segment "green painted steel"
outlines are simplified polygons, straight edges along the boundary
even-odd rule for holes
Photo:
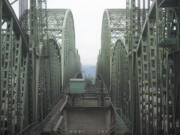
[[[125,110],[129,110],[130,106],[129,101],[129,94],[130,94],[128,90],[128,67],[127,69],[128,63],[127,50],[125,46],[121,40],[117,40],[115,45],[113,49],[112,59],[111,82],[111,89],[110,87],[111,93],[111,97],[113,104],[116,108],[119,113],[124,117],[128,117],[130,116],[129,112],[125,112]]]
[[[46,0],[30,0],[30,9],[28,12],[26,8],[27,1],[23,1],[26,7],[22,7],[22,15],[19,21],[17,18],[9,2],[5,0],[0,0],[0,73],[1,71],[0,81],[0,135],[13,135],[22,131],[27,127],[43,120],[51,110],[55,104],[59,101],[68,86],[69,79],[81,73],[81,68],[80,57],[75,47],[74,23],[71,11],[66,9],[59,10],[56,15],[49,13],[53,10],[47,10]],[[58,26],[62,26],[56,31],[62,34],[59,35],[52,32],[52,25],[48,19],[54,20],[59,16],[61,16],[60,21],[63,17],[63,22],[53,20]],[[57,28],[55,24],[53,28]],[[20,24],[23,24],[21,28]]]
[[[136,58],[138,61],[138,67],[142,66],[142,73],[140,69],[138,73],[139,78],[138,83],[138,89],[141,94],[139,97],[140,110],[141,133],[157,134],[157,135],[163,132],[165,134],[173,134],[178,128],[176,130],[176,122],[179,121],[178,115],[175,115],[176,111],[175,103],[174,96],[177,90],[171,82],[173,81],[171,77],[174,72],[179,72],[174,69],[175,68],[170,66],[172,61],[174,61],[170,56],[174,54],[179,48],[179,44],[177,41],[179,37],[178,26],[178,22],[174,23],[174,20],[178,21],[177,18],[175,9],[168,8],[164,9],[162,8],[158,8],[157,1],[155,1],[152,5],[150,10],[149,15],[146,19],[143,30],[142,35],[139,42],[137,50],[138,52]],[[169,38],[174,40],[174,45],[170,42],[166,42],[170,39]],[[162,44],[165,40],[166,44]],[[174,76],[179,76],[178,74]]]
[[[75,76],[77,73],[81,73],[81,68],[80,57],[76,48],[75,47],[75,39],[74,22],[73,18],[72,13],[70,10],[66,9],[49,9],[47,10],[48,14],[48,23],[49,21],[48,28],[48,34],[50,38],[52,38],[56,39],[57,42],[60,49],[61,57],[61,67],[62,81],[62,89],[65,90],[69,85],[69,79],[75,77]]]
[[[180,113],[179,104],[180,106],[179,89],[180,83],[178,78],[180,77],[179,67],[180,67],[178,60],[180,58],[180,54],[179,50],[180,44],[179,40],[180,36],[179,30],[180,26],[179,16],[180,2],[176,0],[165,0],[141,1],[143,7],[141,11],[140,6],[140,0],[127,0],[125,25],[125,35],[117,35],[117,42],[114,47],[112,43],[113,36],[111,36],[111,31],[107,22],[107,17],[111,18],[110,15],[104,16],[102,27],[102,44],[97,64],[97,71],[96,76],[101,75],[105,85],[107,85],[111,95],[112,101],[118,112],[132,132],[132,134],[149,135],[151,134],[156,135],[164,134],[165,135],[179,134],[180,132],[179,124],[180,118],[179,111]],[[122,13],[114,15],[120,17]],[[122,39],[126,39],[124,43]],[[124,34],[124,29],[121,33]]]
[[[110,69],[112,65],[111,61],[112,59],[113,47],[114,47],[117,40],[121,37],[123,42],[125,41],[124,34],[125,36],[125,24],[126,24],[125,20],[126,16],[125,17],[126,10],[124,9],[107,9],[109,10],[105,10],[103,17],[102,30],[101,40],[102,40],[101,46],[101,50],[99,55],[98,58],[97,71],[97,75],[100,74],[104,80],[105,84],[106,84],[107,88],[110,88],[110,80],[111,76]]]

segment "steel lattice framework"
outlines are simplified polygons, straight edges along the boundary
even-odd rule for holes
[[[176,128],[176,124],[175,124],[179,117],[176,111],[177,111],[176,105],[178,105],[178,100],[175,93],[178,91],[176,87],[179,87],[178,79],[174,80],[176,78],[180,75],[176,69],[178,66],[175,60],[179,58],[177,51],[179,48],[179,16],[174,8],[169,5],[172,8],[158,8],[158,1],[154,1],[152,4],[145,22],[144,24],[143,31],[138,44],[136,56],[136,67],[138,79],[138,90],[140,94],[139,96],[140,114],[140,130],[141,134],[147,133],[152,134],[158,135],[162,132],[165,134],[172,134],[180,132]],[[174,73],[178,73],[175,75]]]
[[[112,53],[113,47],[114,47],[117,40],[121,37],[122,37],[122,42],[125,42],[124,36],[126,31],[125,32],[126,22],[126,10],[124,9],[106,9],[103,16],[102,30],[101,41],[101,50],[98,59],[99,59],[98,63],[99,62],[97,70],[97,73],[101,75],[103,77],[106,84],[109,89],[110,85],[110,69],[112,64],[111,61],[112,57]],[[101,67],[103,68],[100,68]]]
[[[67,88],[69,78],[74,77],[79,73],[81,73],[81,69],[80,58],[76,49],[75,50],[75,45],[74,24],[72,14],[70,10],[63,9],[55,16],[51,14],[48,16],[48,11],[43,4],[46,5],[46,1],[30,1],[30,10],[27,12],[27,1],[22,1],[20,2],[22,13],[19,22],[10,4],[7,0],[1,0],[0,3],[0,68],[1,75],[0,80],[0,135],[13,135],[17,133],[22,132],[24,128],[40,121],[45,118],[52,108],[59,100],[62,96],[63,89]],[[52,32],[51,25],[47,23],[49,17],[55,18],[62,15],[63,22],[56,22],[56,26],[63,26],[57,31],[61,32],[62,37],[54,37],[58,34]],[[20,24],[26,24],[21,27]],[[48,35],[49,33],[53,33],[52,35]],[[37,17],[40,19],[35,19]]]
[[[111,95],[113,104],[116,108],[119,113],[123,116],[125,117],[130,116],[129,111],[124,112],[126,111],[124,110],[129,110],[130,108],[129,103],[129,99],[128,95],[130,94],[128,90],[127,92],[128,86],[128,67],[127,69],[128,64],[127,49],[122,41],[119,38],[116,43],[114,47],[113,46],[112,60],[111,83]],[[123,77],[123,78],[121,77],[122,75]]]
[[[105,85],[109,86],[109,89],[113,103],[120,115],[131,130],[133,134],[150,135],[148,134],[159,135],[161,134],[166,135],[180,134],[179,125],[179,107],[180,103],[179,92],[180,83],[178,78],[180,77],[178,60],[180,55],[179,49],[180,45],[179,41],[180,37],[179,29],[180,27],[180,17],[179,12],[180,6],[180,2],[176,0],[144,0],[142,3],[142,11],[140,8],[140,0],[127,0],[126,21],[126,27],[125,34],[123,37],[124,30],[118,35],[120,40],[113,44],[113,36],[111,36],[111,31],[107,22],[109,22],[108,18],[110,18],[108,14],[104,16],[102,26],[102,44],[99,57],[98,56],[97,71],[97,78],[100,73],[104,81]],[[123,38],[125,39],[125,43],[123,42]],[[120,13],[115,15],[120,16]]]
[[[76,73],[80,73],[81,72],[81,68],[80,58],[78,52],[75,47],[75,41],[74,22],[73,17],[71,11],[66,9],[48,9],[48,21],[49,23],[48,27],[49,37],[55,38],[58,42],[58,45],[61,51],[61,60],[62,64],[61,68],[63,89],[64,89],[67,87],[69,79],[75,77]]]

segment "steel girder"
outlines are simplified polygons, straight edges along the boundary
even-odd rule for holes
[[[43,27],[46,22],[45,11],[41,9],[43,13],[36,12],[40,7],[37,6],[35,1],[31,1],[31,9],[29,18],[25,14],[25,18],[20,21],[25,25],[24,21],[30,20],[28,26],[25,30],[20,27],[20,23],[15,14],[8,1],[2,0],[0,2],[0,20],[0,69],[1,73],[0,80],[0,134],[4,135],[6,134],[11,135],[23,131],[24,128],[41,120],[46,117],[49,112],[61,97],[62,87],[68,85],[68,79],[76,74],[81,72],[80,58],[76,49],[75,50],[74,28],[72,16],[71,12],[69,10],[65,10],[62,33],[63,37],[61,38],[56,38],[52,37],[48,38],[47,34],[49,25],[45,27]],[[41,21],[37,21],[36,17],[41,18]],[[26,38],[26,37],[29,37],[29,45]],[[41,33],[37,30],[42,29]],[[30,32],[30,36],[26,35]],[[62,39],[62,43],[58,42]],[[63,81],[63,77],[67,82]],[[63,72],[64,76],[61,76]]]
[[[111,64],[112,54],[112,50],[117,40],[122,37],[122,42],[125,42],[125,38],[124,37],[125,33],[126,17],[126,10],[124,9],[106,9],[103,16],[102,30],[101,41],[101,50],[98,58],[97,69],[97,75],[99,74],[102,76],[107,87],[108,88],[110,88],[110,79],[111,73],[110,71],[112,63]]]
[[[132,133],[135,134],[140,134],[139,119],[140,115],[139,110],[139,95],[137,87],[137,77],[136,58],[136,53],[135,49],[137,48],[139,40],[141,34],[140,34],[144,27],[143,27],[146,20],[146,16],[151,3],[150,0],[145,0],[141,1],[137,0],[127,0],[127,5],[126,7],[127,11],[126,18],[127,16],[126,31],[126,44],[128,47],[128,66],[129,76],[128,85],[130,93],[129,97],[130,103],[130,117],[125,119],[129,119],[131,123],[130,126],[131,124]],[[142,4],[139,3],[141,2]],[[141,8],[142,6],[142,10]]]
[[[28,45],[22,30],[14,13],[11,7],[9,2],[7,1],[2,0],[1,2],[0,0],[0,8],[1,12],[0,19],[1,20],[0,29],[1,34],[0,37],[0,59],[0,69],[1,73],[0,88],[0,111],[1,109],[0,118],[0,134],[4,135],[5,134],[14,134],[19,131],[23,128],[23,124],[24,118],[23,120],[24,108],[25,96],[26,92],[26,88],[27,84],[26,83],[27,78],[26,80],[27,75],[25,73],[27,70],[27,56],[26,54]]]
[[[101,47],[100,55],[98,56],[97,71],[97,75],[101,73],[104,79],[111,78],[110,84],[112,92],[112,100],[115,106],[124,104],[119,109],[127,115],[120,114],[123,118],[125,115],[125,120],[129,120],[130,126],[132,130],[132,134],[151,135],[167,135],[178,134],[180,133],[179,124],[179,114],[180,110],[179,107],[180,103],[179,94],[179,79],[180,75],[179,68],[180,66],[178,61],[180,54],[179,50],[180,44],[179,40],[180,38],[179,28],[180,24],[179,6],[179,2],[176,1],[176,8],[174,8],[173,4],[165,5],[168,0],[162,1],[161,5],[159,5],[159,1],[155,0],[153,2],[145,1],[150,4],[148,9],[144,9],[139,14],[134,0],[127,1],[127,4],[132,4],[127,7],[125,46],[128,46],[128,52],[126,57],[128,57],[128,62],[127,66],[120,64],[120,69],[117,65],[123,60],[124,56],[119,58],[113,55],[115,51],[108,51],[114,47],[109,47],[111,38],[110,36],[110,30],[108,29],[108,25],[102,25],[108,30],[102,30],[102,34],[106,38],[102,38],[102,43],[107,44],[107,45]],[[123,66],[127,68],[129,76],[128,77],[118,76]],[[123,90],[124,85],[119,85],[122,78],[129,82],[125,83],[127,88],[126,95],[121,95]],[[143,25],[137,22],[140,14],[140,22],[144,22]],[[127,97],[127,102],[123,104],[123,99]],[[108,60],[108,65],[102,60]],[[103,56],[103,52],[105,55],[105,49],[107,54],[108,55]],[[139,24],[141,29],[141,34],[139,31]],[[123,51],[119,51],[119,56]],[[107,72],[111,74],[109,78]],[[125,108],[126,104],[130,107]],[[146,15],[146,19],[144,19],[144,15]],[[174,1],[168,1],[172,3]],[[122,48],[119,50],[125,50]],[[111,57],[115,59],[110,59]]]
[[[29,99],[28,97],[29,102],[28,103],[29,107],[28,111],[29,115],[29,123],[31,123],[39,121],[43,119],[42,113],[38,112],[40,111],[40,106],[43,106],[43,103],[38,101],[42,98],[40,97],[39,93],[41,90],[39,82],[41,78],[40,71],[40,63],[41,59],[40,55],[41,47],[43,46],[47,46],[48,38],[48,34],[46,31],[48,23],[47,20],[47,5],[46,0],[30,0],[30,7],[29,16],[24,18],[28,20],[21,20],[22,23],[25,23],[22,21],[26,21],[29,20],[29,26],[26,27],[28,27],[30,31],[26,31],[30,33],[29,38],[29,50],[28,72],[29,76],[28,81],[28,85]],[[22,9],[26,8],[26,5],[25,7],[21,7]]]
[[[176,57],[179,57],[178,52],[176,52],[179,48],[179,16],[177,13],[178,9],[173,8],[169,5],[172,8],[159,8],[157,1],[154,1],[148,11],[146,19],[143,25],[141,34],[137,45],[137,49],[133,50],[129,50],[129,78],[130,86],[132,95],[131,96],[133,103],[133,111],[134,121],[132,121],[133,124],[138,126],[139,131],[133,131],[134,134],[155,134],[153,135],[160,134],[178,134],[179,132],[178,126],[179,117],[174,110],[178,109],[174,106],[177,106],[179,100],[173,93],[178,90],[174,86],[178,87],[177,79],[174,83],[173,79],[174,77],[174,72],[176,72],[175,78],[178,78],[179,74],[178,69],[174,70],[179,66],[175,62],[177,58]],[[129,35],[131,41],[134,37],[133,35]],[[131,46],[133,42],[126,42]],[[172,55],[176,55],[174,56],[172,61]]]
[[[112,56],[111,81],[111,96],[112,102],[115,107],[117,111],[126,123],[128,124],[129,120],[126,118],[130,118],[130,101],[129,97],[130,93],[128,90],[128,60],[127,49],[124,44],[121,40],[117,40],[112,52],[113,52]]]
[[[57,101],[60,95],[59,93],[64,91],[68,86],[69,78],[72,78],[77,73],[81,72],[80,58],[76,49],[75,50],[75,45],[74,24],[72,14],[69,10],[64,9],[60,9],[56,10],[36,8],[34,1],[31,1],[32,8],[30,12],[31,23],[30,28],[31,32],[30,41],[31,46],[30,48],[31,52],[29,54],[29,74],[34,74],[29,76],[29,94],[30,98],[29,105],[29,121],[30,123],[42,120],[47,114],[51,108]],[[55,57],[60,57],[60,65],[58,61],[54,62],[53,70],[50,70],[50,73],[43,67],[46,67],[48,61],[41,58],[41,49],[46,47],[53,43],[48,41],[49,39],[54,40],[59,48],[55,47],[61,52]],[[43,98],[49,92],[49,88],[55,92],[51,92],[49,98]],[[52,74],[54,74],[54,81],[50,80],[46,80],[50,74],[50,79],[52,77]],[[41,21],[36,21],[35,18],[38,17],[42,19]],[[45,104],[51,106],[47,109]],[[63,34],[61,38],[58,33]],[[45,23],[48,22],[47,26],[43,25]],[[42,52],[48,53],[48,50]],[[55,24],[51,24],[53,20]],[[50,101],[49,104],[45,101]],[[55,27],[59,25],[61,27]],[[39,32],[40,29],[43,32]],[[54,82],[54,85],[50,84]],[[57,73],[55,76],[54,72]],[[35,15],[32,13],[36,13]],[[39,12],[37,11],[42,10]],[[56,32],[52,31],[55,30]],[[62,20],[63,17],[63,22]],[[46,56],[49,57],[51,56]]]
[[[38,65],[36,69],[38,74],[38,78],[39,78],[36,83],[37,83],[38,91],[37,100],[38,106],[37,115],[38,120],[41,120],[45,118],[55,104],[58,102],[61,95],[61,71],[61,57],[59,48],[56,41],[57,40],[49,39],[47,43],[46,40],[44,45],[40,45],[39,56],[39,60],[37,64]]]
[[[174,72],[178,72],[177,68],[175,71],[175,65],[178,66],[175,62],[177,58],[170,56],[177,54],[173,52],[176,52],[179,48],[179,24],[178,19],[179,17],[176,10],[172,8],[158,8],[157,0],[153,2],[155,3],[152,4],[148,14],[141,34],[136,52],[136,55],[134,60],[136,63],[133,67],[137,73],[136,79],[138,77],[138,84],[137,89],[139,93],[137,99],[139,99],[140,125],[140,134],[152,134],[156,135],[163,134],[178,134],[179,132],[177,126],[180,117],[176,114],[175,110],[177,110],[178,100],[174,94],[177,92],[177,88],[173,87],[178,85],[177,81],[173,82],[175,81],[171,78],[176,78],[180,75],[177,73],[174,77]]]
[[[103,81],[103,87],[107,88],[108,91],[111,96],[112,102],[116,109],[118,113],[123,119],[130,129],[132,123],[130,122],[131,110],[131,106],[130,102],[131,102],[130,96],[131,94],[129,90],[128,72],[128,47],[129,46],[125,45],[127,32],[126,31],[126,26],[128,22],[127,20],[128,20],[126,16],[127,13],[125,9],[109,9],[104,12],[104,14],[102,26],[102,30],[101,49],[98,58],[96,76],[97,79],[100,75],[101,77],[101,81]],[[97,82],[95,83],[98,83],[98,79],[96,80]]]
[[[81,68],[80,57],[75,47],[75,41],[74,22],[71,10],[65,9],[48,9],[48,20],[49,24],[48,25],[48,29],[49,37],[55,38],[57,40],[59,48],[60,48],[61,56],[61,62],[62,62],[61,66],[62,82],[62,87],[64,91],[68,86],[69,79],[75,77],[75,76],[77,73],[81,73]]]
[[[177,121],[179,121],[179,117],[176,113],[176,107],[178,104],[177,98],[175,95],[178,89],[173,86],[178,84],[173,81],[176,81],[172,78],[180,76],[178,74],[174,75],[174,72],[179,72],[175,69],[174,64],[177,65],[177,63],[174,63],[175,58],[170,57],[179,49],[179,24],[178,20],[179,16],[174,8],[158,8],[157,0],[156,2],[155,0],[150,9],[144,25],[137,49],[136,58],[136,68],[138,80],[139,101],[140,109],[140,124],[141,134],[153,134],[155,135],[164,134],[168,135],[178,133]]]
[[[178,90],[174,86],[178,87],[178,83],[172,78],[178,78],[179,75],[178,70],[175,70],[175,65],[178,66],[175,62],[178,56],[176,52],[179,48],[179,16],[176,9],[172,8],[158,8],[158,4],[157,1],[154,1],[151,6],[147,15],[139,40],[137,48],[135,51],[136,56],[133,56],[133,64],[134,62],[133,68],[134,70],[130,76],[134,76],[135,71],[137,76],[134,78],[138,78],[136,82],[131,81],[132,87],[134,87],[137,82],[136,91],[140,94],[136,94],[136,102],[139,103],[139,116],[138,115],[135,117],[140,117],[139,121],[140,129],[140,134],[153,134],[155,135],[164,134],[168,135],[173,134],[179,134],[178,127],[179,115],[177,115],[177,110],[176,106],[178,106],[178,100],[175,94]],[[176,57],[170,57],[176,54]],[[178,74],[174,75],[174,72],[178,73]]]

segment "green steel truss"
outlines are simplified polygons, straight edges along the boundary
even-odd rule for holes
[[[119,39],[116,43],[113,49],[112,57],[112,61],[111,82],[111,89],[110,87],[111,92],[112,102],[113,104],[116,108],[119,113],[124,117],[129,117],[130,115],[128,110],[130,109],[129,98],[129,94],[130,94],[128,90],[128,70],[127,66],[128,66],[127,48],[125,47],[123,42]],[[124,77],[121,77],[122,76]]]
[[[180,78],[179,63],[180,53],[179,49],[180,45],[179,38],[180,40],[180,16],[179,12],[180,8],[180,2],[177,0],[152,0],[154,1],[146,0],[142,1],[140,9],[140,0],[127,0],[125,23],[125,30],[119,31],[121,33],[117,36],[115,45],[112,41],[113,38],[110,27],[111,21],[109,21],[110,16],[105,10],[102,27],[102,43],[100,52],[98,58],[96,76],[101,75],[104,82],[108,87],[111,95],[112,101],[118,112],[130,129],[134,135],[172,135],[180,133],[180,114],[179,116],[180,108],[180,101],[179,94],[180,83],[179,76]],[[121,16],[123,12],[121,11],[114,15],[118,17]]]
[[[112,59],[113,47],[114,47],[117,40],[122,37],[122,42],[125,42],[125,37],[124,39],[126,24],[126,10],[124,9],[106,9],[103,16],[102,30],[101,41],[101,50],[98,58],[97,69],[97,75],[100,74],[98,75],[102,76],[107,88],[110,88],[110,85],[111,73],[110,69],[112,65]]]
[[[75,48],[75,43],[74,24],[71,11],[66,9],[58,10],[59,11],[56,15],[49,13],[54,10],[50,10],[46,9],[46,1],[38,0],[40,1],[32,0],[30,2],[30,9],[27,13],[26,5],[27,7],[25,0],[21,3],[26,6],[22,8],[23,14],[22,19],[20,16],[20,22],[17,18],[10,4],[7,0],[0,0],[0,70],[1,74],[0,79],[0,135],[13,135],[20,132],[25,128],[40,121],[46,117],[53,107],[60,99],[68,86],[69,79],[75,77],[79,73],[81,73],[81,67],[80,58],[78,52]],[[52,24],[48,23],[49,16],[57,24],[52,28]],[[55,21],[59,16],[63,17],[63,22]],[[51,30],[56,29],[62,34],[60,36]],[[20,24],[26,24],[21,27]]]
[[[80,57],[75,47],[75,39],[74,22],[73,18],[72,13],[70,10],[66,9],[49,9],[47,10],[48,14],[48,33],[49,37],[55,39],[57,42],[60,49],[61,57],[61,65],[62,83],[61,81],[63,90],[64,90],[67,88],[69,80],[69,78],[71,78],[75,77],[77,73],[81,73],[81,68]]]

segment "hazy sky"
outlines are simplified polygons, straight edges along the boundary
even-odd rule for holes
[[[67,8],[71,9],[72,12],[74,17],[76,40],[76,47],[78,50],[81,57],[81,63],[84,65],[96,65],[97,57],[97,56],[99,52],[101,41],[101,30],[102,18],[104,9],[109,8],[125,8],[126,0],[47,0],[48,2],[48,8]]]

